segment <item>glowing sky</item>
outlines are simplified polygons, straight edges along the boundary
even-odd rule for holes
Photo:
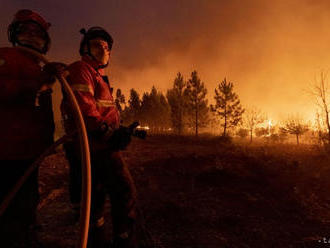
[[[140,92],[148,90],[154,85],[164,92],[171,86],[177,72],[182,72],[186,80],[195,68],[208,88],[208,97],[213,100],[214,88],[224,77],[233,82],[236,90],[244,106],[256,105],[268,114],[269,118],[277,120],[293,113],[299,113],[309,118],[313,118],[314,106],[311,98],[304,92],[322,70],[327,70],[330,66],[330,1],[306,0],[278,0],[274,1],[256,0],[138,0],[134,1],[124,0],[63,1],[27,0],[0,0],[0,46],[7,46],[6,29],[14,13],[21,8],[29,8],[40,12],[51,24],[52,47],[48,57],[52,60],[62,61],[68,63],[78,59],[78,47],[80,39],[79,28],[98,25],[104,27],[111,33],[115,41],[112,53],[111,66],[107,71],[115,88],[121,87],[127,95],[128,90],[133,87]]]

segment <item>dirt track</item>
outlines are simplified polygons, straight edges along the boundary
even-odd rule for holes
[[[147,226],[159,247],[174,248],[213,248],[226,247],[230,248],[243,247],[259,248],[266,247],[326,247],[330,244],[323,243],[323,238],[330,238],[330,186],[326,177],[330,167],[327,163],[328,157],[309,147],[300,147],[299,151],[292,144],[285,147],[243,147],[223,144],[215,139],[196,140],[189,137],[184,138],[160,136],[141,141],[135,140],[128,150],[123,153],[135,179],[139,194],[139,204],[145,216]],[[68,166],[61,151],[45,160],[40,171],[40,186],[42,198],[42,207],[39,214],[40,229],[39,236],[45,247],[73,247],[78,228],[68,201],[67,182]]]

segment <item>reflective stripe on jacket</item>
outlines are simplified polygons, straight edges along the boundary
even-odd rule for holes
[[[68,69],[69,71],[68,81],[76,97],[84,118],[87,130],[90,132],[97,130],[105,123],[112,129],[118,128],[120,123],[119,118],[119,113],[115,105],[110,86],[103,78],[103,69],[95,69],[96,65],[92,59],[86,55],[83,56],[81,61],[78,61],[70,65]],[[64,93],[64,96],[61,107],[65,128],[67,133],[70,133],[76,129],[73,116],[70,110],[70,106]]]

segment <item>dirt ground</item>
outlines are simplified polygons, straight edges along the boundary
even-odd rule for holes
[[[330,157],[323,151],[314,146],[278,145],[248,145],[226,144],[215,138],[202,138],[167,136],[153,136],[144,141],[134,140],[127,151],[123,153],[135,180],[139,196],[139,206],[144,215],[147,228],[155,241],[157,247],[166,248],[257,248],[326,247],[330,247]],[[68,192],[68,164],[61,149],[56,154],[47,157],[40,169],[40,184],[41,200],[38,218],[39,224],[39,239],[45,247],[75,247],[79,225],[70,206]]]

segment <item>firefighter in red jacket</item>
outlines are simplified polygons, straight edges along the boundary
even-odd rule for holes
[[[88,247],[103,247],[106,241],[104,223],[104,214],[105,200],[106,196],[110,196],[113,228],[114,234],[114,242],[113,247],[128,248],[137,248],[135,240],[134,223],[136,216],[136,190],[130,173],[120,154],[119,150],[124,149],[130,143],[130,133],[123,127],[119,128],[120,121],[118,112],[112,94],[112,89],[107,78],[104,74],[103,68],[108,65],[113,41],[111,36],[103,29],[99,27],[92,27],[88,31],[82,30],[83,38],[80,45],[80,50],[81,60],[74,63],[68,67],[69,73],[68,81],[74,92],[81,109],[89,136],[90,147],[91,151],[92,173],[92,195],[91,218],[89,236]],[[64,94],[62,105],[62,111],[66,132],[71,134],[76,129],[66,96]],[[74,162],[75,158],[71,156],[66,148],[69,161]]]
[[[50,45],[50,39],[47,31],[50,25],[40,15],[30,10],[19,10],[8,28],[8,38],[14,47],[0,48],[0,114],[1,118],[0,125],[0,161],[2,169],[0,176],[0,203],[36,158],[52,144],[53,140],[54,125],[51,98],[51,86],[55,79],[48,72],[57,67],[50,64],[41,67],[39,59],[20,47],[26,47],[34,50],[44,55],[48,50]],[[38,189],[38,173],[36,170],[22,187],[0,220],[0,247],[32,247],[27,241],[31,235],[31,225],[35,223],[37,203],[39,198]]]

